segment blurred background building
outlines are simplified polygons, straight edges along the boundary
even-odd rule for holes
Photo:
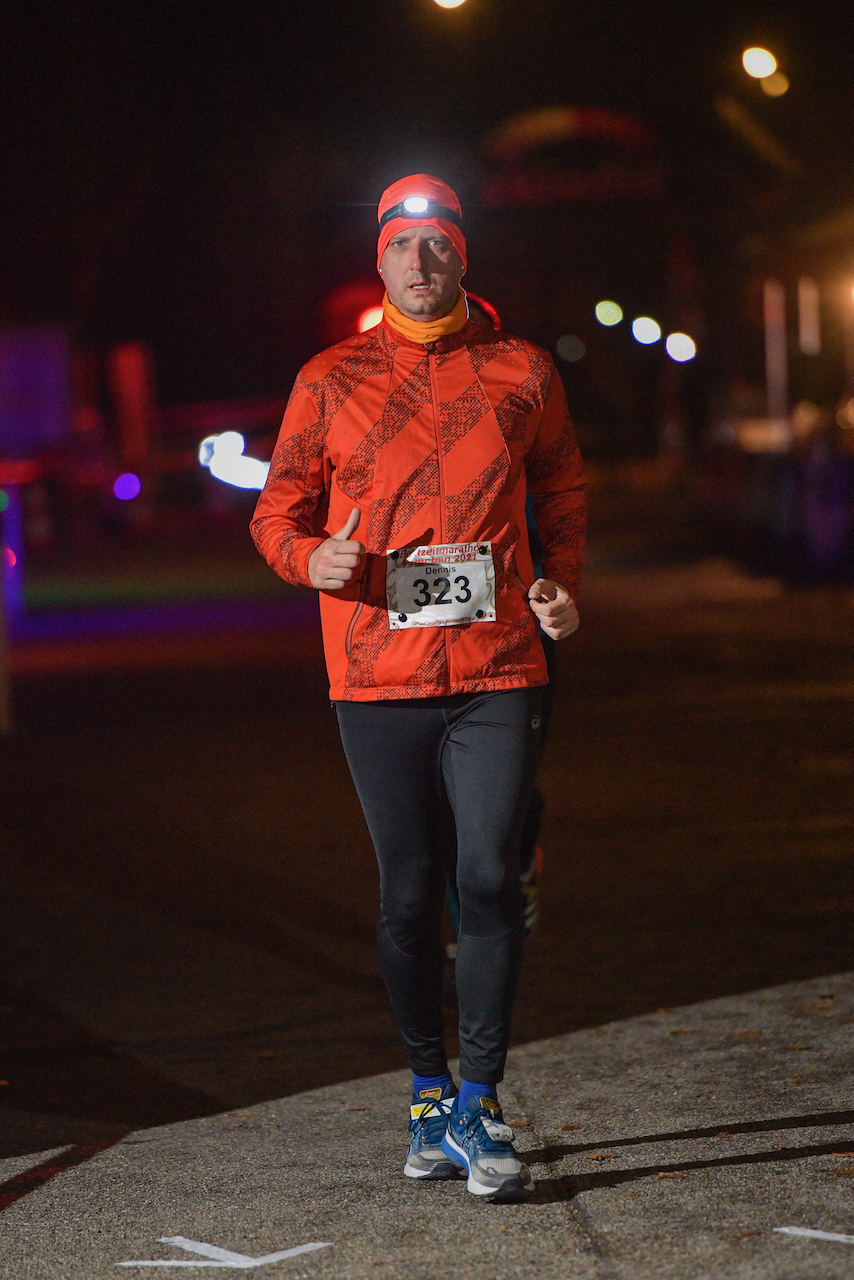
[[[594,477],[635,476],[660,486],[691,483],[719,546],[765,569],[815,577],[850,576],[854,360],[854,170],[850,164],[853,34],[843,6],[826,1],[784,13],[759,3],[744,9],[679,5],[512,3],[508,0],[377,0],[374,4],[166,6],[152,0],[121,8],[90,0],[51,11],[12,4],[4,19],[6,169],[0,295],[0,482],[4,485],[6,570],[63,542],[129,535],[248,509],[252,495],[224,494],[197,460],[200,439],[231,428],[245,435],[247,455],[267,459],[284,401],[299,365],[319,348],[369,323],[382,295],[373,260],[376,199],[391,178],[418,169],[440,173],[461,192],[472,251],[467,284],[498,307],[506,328],[542,343],[555,357]]]

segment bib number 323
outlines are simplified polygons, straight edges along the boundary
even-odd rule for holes
[[[495,620],[495,575],[491,543],[428,545],[388,552],[386,582],[390,629],[460,625]]]

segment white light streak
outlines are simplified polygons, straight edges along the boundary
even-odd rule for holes
[[[200,444],[198,454],[201,465],[207,467],[218,480],[243,489],[263,489],[266,482],[270,463],[242,455],[245,444],[243,436],[236,432],[231,431],[207,437]]]
[[[786,1226],[773,1228],[772,1230],[779,1233],[850,1244],[854,1244],[854,1235],[839,1233],[827,1232],[823,1230]]]

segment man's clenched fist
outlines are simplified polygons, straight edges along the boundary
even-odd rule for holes
[[[579,616],[574,603],[565,588],[551,580],[537,579],[529,589],[528,596],[531,609],[537,617],[543,630],[554,640],[560,640],[572,634],[579,627]]]
[[[360,523],[360,509],[354,506],[344,527],[318,546],[310,556],[308,563],[308,574],[312,587],[323,590],[339,590],[353,580],[367,549],[360,542],[350,539]]]

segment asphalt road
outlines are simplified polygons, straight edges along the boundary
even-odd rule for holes
[[[0,896],[0,1157],[114,1138],[132,1129],[202,1116],[405,1065],[373,956],[377,872],[329,707],[317,635],[310,629],[246,649],[234,635],[210,637],[171,668],[157,665],[158,638],[148,641],[148,659],[107,670],[46,670],[19,677],[15,693],[16,735],[2,744],[3,892]],[[749,579],[716,560],[618,565],[614,549],[603,545],[592,557],[579,634],[560,648],[555,716],[541,774],[547,805],[541,929],[528,948],[515,1021],[515,1042],[522,1043],[666,1008],[854,968],[851,865],[854,762],[854,594],[843,588],[793,592]]]

